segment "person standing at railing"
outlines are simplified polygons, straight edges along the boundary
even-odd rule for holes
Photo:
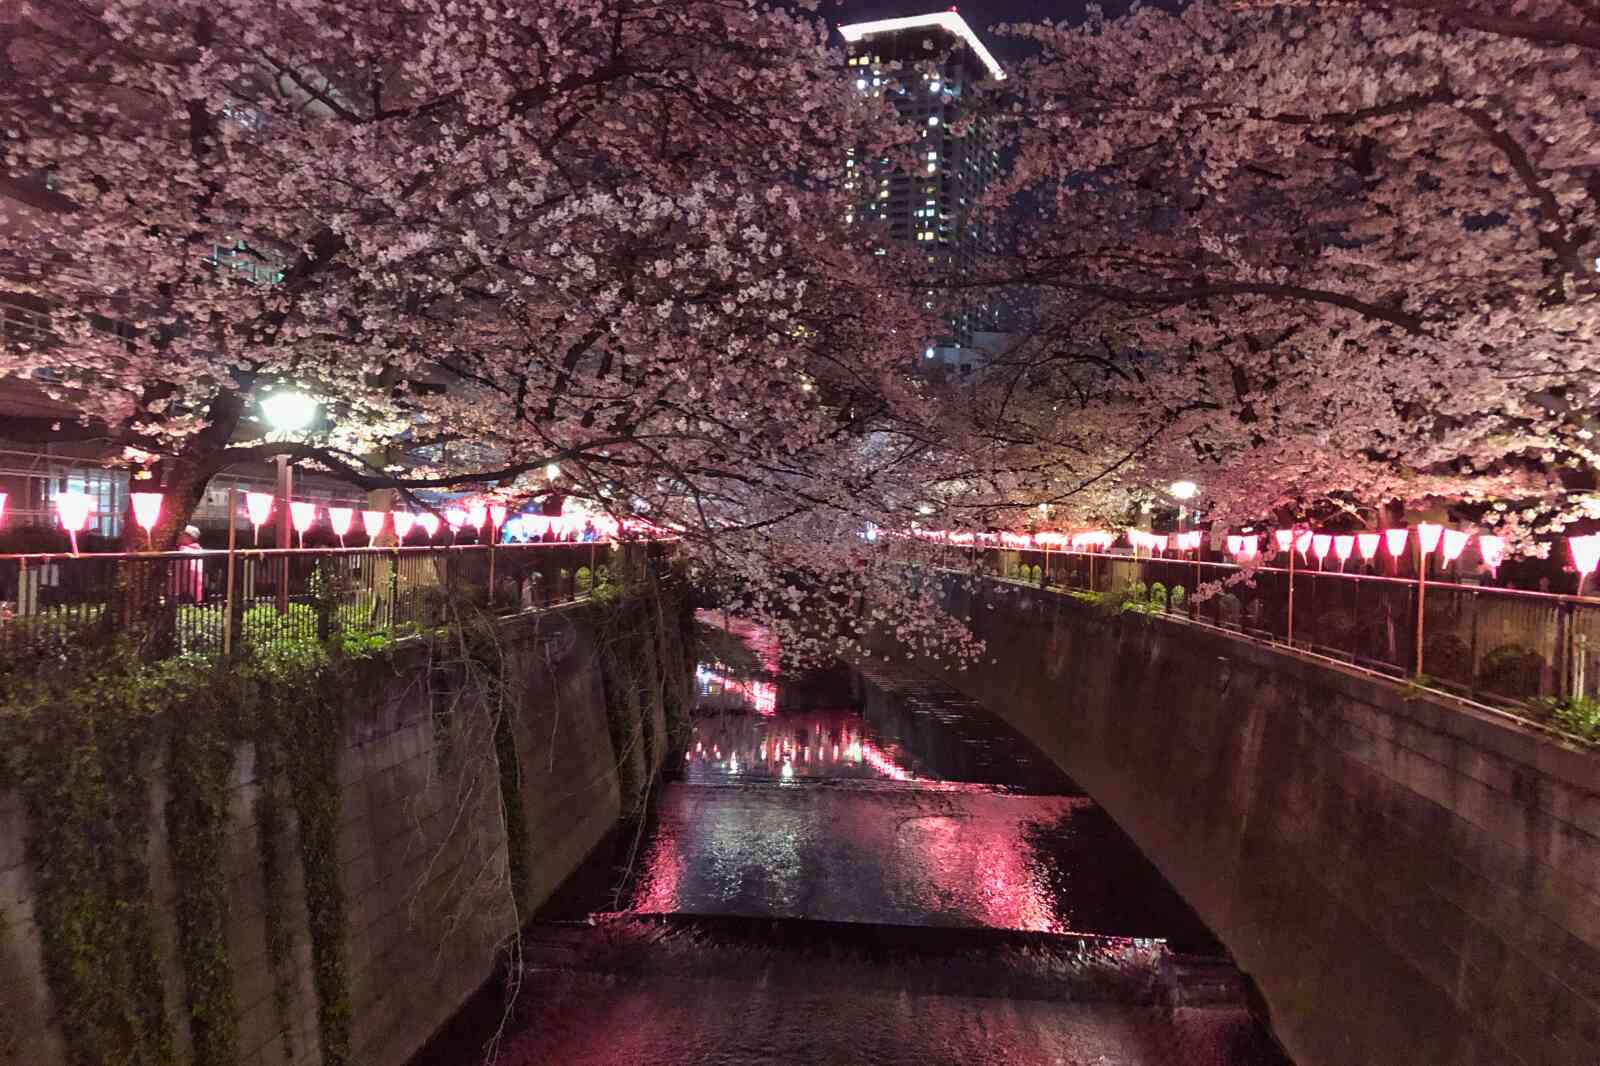
[[[176,577],[180,602],[199,604],[203,601],[204,587],[203,562],[199,559],[181,561],[177,562]],[[178,540],[178,551],[187,553],[204,551],[199,542],[199,530],[196,526],[190,525],[185,527]]]

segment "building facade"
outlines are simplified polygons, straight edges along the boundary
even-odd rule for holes
[[[954,10],[840,26],[847,50],[848,74],[859,92],[888,98],[904,121],[917,126],[920,136],[914,166],[852,152],[845,162],[845,189],[856,194],[846,220],[854,224],[880,227],[888,239],[925,249],[928,272],[927,308],[940,312],[947,333],[930,339],[921,354],[923,362],[968,371],[985,359],[978,336],[997,332],[1000,312],[986,293],[965,294],[959,284],[973,276],[982,257],[993,249],[992,234],[976,212],[979,200],[998,172],[999,159],[988,119],[975,109],[973,96],[980,83],[1005,79],[1005,72],[961,16]]]

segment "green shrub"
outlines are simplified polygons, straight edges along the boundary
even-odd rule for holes
[[[1242,615],[1242,605],[1239,597],[1230,592],[1222,592],[1216,597],[1217,607],[1217,617],[1219,622],[1224,625],[1235,626],[1239,625]]]
[[[1185,587],[1180,585],[1176,585],[1172,587],[1169,598],[1169,602],[1173,610],[1180,610],[1184,608],[1187,596]]]
[[[1478,677],[1478,687],[1487,692],[1514,699],[1524,698],[1538,691],[1544,671],[1544,661],[1538,654],[1521,645],[1509,644],[1496,647],[1484,657]]]
[[[1581,697],[1541,697],[1529,702],[1540,718],[1556,728],[1585,740],[1600,742],[1600,700]]]
[[[1151,585],[1149,600],[1151,607],[1158,611],[1165,611],[1168,605],[1168,594],[1166,586],[1160,582],[1156,582]]]
[[[1428,634],[1424,643],[1424,667],[1429,674],[1448,681],[1463,682],[1472,677],[1471,649],[1465,642],[1453,633]]]

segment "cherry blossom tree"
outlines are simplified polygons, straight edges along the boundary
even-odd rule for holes
[[[7,435],[105,441],[168,499],[156,546],[170,545],[213,474],[232,464],[284,453],[373,491],[472,486],[514,497],[559,490],[681,528],[692,564],[741,588],[751,607],[790,621],[801,574],[837,606],[905,582],[863,548],[868,526],[904,524],[940,422],[938,406],[905,372],[933,325],[895,284],[908,257],[845,225],[846,195],[839,187],[847,147],[887,153],[908,137],[887,105],[852,91],[821,21],[787,5],[725,0],[554,0],[536,5],[420,0],[372,6],[108,0],[94,5],[23,3],[7,8],[0,103],[5,128],[3,275],[7,297],[49,316],[52,340],[0,354],[0,374],[45,374],[40,383],[83,412],[78,422],[14,420]],[[288,385],[320,399],[327,421],[293,440],[272,440],[258,417],[261,396]],[[841,633],[842,614],[817,628]]]
[[[1220,517],[1251,518],[1285,506],[1371,510],[1388,499],[1497,500],[1503,516],[1524,505],[1549,528],[1593,510],[1600,383],[1595,270],[1600,157],[1595,151],[1596,17],[1585,5],[1402,2],[1253,4],[1200,0],[1175,13],[1143,8],[1121,19],[1013,28],[1040,51],[1013,79],[1017,94],[1007,118],[1019,161],[1004,194],[1030,210],[1010,260],[994,264],[988,283],[1038,287],[1031,330],[987,385],[994,437],[1010,439],[1010,464],[1033,475],[993,500],[1106,512],[1178,476],[1200,481]]]

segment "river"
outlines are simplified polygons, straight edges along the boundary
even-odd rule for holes
[[[1245,1008],[1249,993],[1211,933],[1099,806],[1027,742],[979,705],[901,668],[879,663],[783,678],[770,640],[750,627],[703,615],[704,652],[692,735],[641,819],[621,826],[538,914],[524,945],[524,975],[510,1012],[480,1003],[419,1056],[414,1066],[474,1066],[487,1034],[505,1020],[497,1061],[510,1064],[937,1064],[1073,1066],[1283,1066],[1286,1062]]]

